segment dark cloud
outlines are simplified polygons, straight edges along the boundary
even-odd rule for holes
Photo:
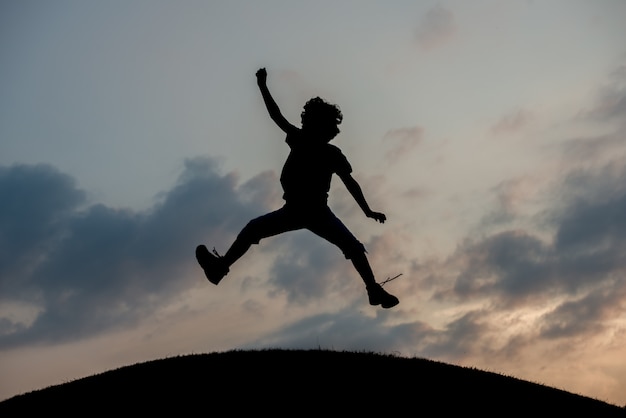
[[[564,213],[556,235],[555,250],[561,254],[566,253],[583,257],[588,254],[598,255],[605,252],[612,259],[617,259],[619,254],[624,253],[626,241],[626,193],[601,202],[581,201],[570,207],[568,211]]]
[[[553,270],[553,260],[547,245],[536,237],[523,231],[504,231],[488,237],[478,242],[469,241],[462,245],[457,253],[453,257],[460,261],[462,265],[461,272],[454,281],[454,294],[463,298],[497,296],[516,299],[541,293],[549,289],[554,279]]]
[[[626,297],[626,286],[622,278],[620,283],[616,283],[606,289],[600,289],[593,291],[581,298],[563,303],[542,318],[542,324],[540,335],[545,338],[561,338],[601,332],[606,328],[606,321],[621,314]]]
[[[603,329],[596,324],[618,315],[626,299],[626,283],[623,279],[623,272],[626,266],[626,171],[605,168],[594,171],[579,172],[563,181],[561,197],[566,196],[548,217],[553,226],[544,230],[542,234],[524,230],[506,230],[475,240],[467,240],[447,262],[457,270],[452,276],[452,285],[448,290],[440,289],[434,292],[437,299],[457,298],[464,301],[477,300],[489,300],[495,310],[510,310],[523,306],[538,306],[550,300],[559,302],[559,306],[540,320],[541,335],[545,337],[570,336],[578,333],[599,332]],[[603,187],[590,188],[590,184]]]
[[[488,237],[481,241],[465,243],[454,257],[462,264],[461,272],[454,281],[454,294],[463,298],[497,296],[508,302],[525,302],[530,298],[550,297],[561,292],[571,295],[610,280],[612,276],[626,265],[626,205],[626,195],[601,205],[582,204],[567,217],[563,219],[557,230],[554,243],[548,243],[533,234],[523,231],[504,231]]]
[[[85,193],[77,189],[74,179],[49,166],[43,165],[31,166],[17,165],[9,168],[0,166],[0,239],[0,300],[9,293],[17,277],[27,274],[32,268],[33,263],[55,243],[55,238],[61,234],[64,224],[75,209],[85,202]]]
[[[199,242],[212,243],[231,240],[248,219],[267,210],[262,200],[254,197],[242,198],[252,186],[271,191],[274,177],[263,174],[240,187],[234,174],[221,175],[215,163],[208,159],[188,160],[177,185],[161,196],[161,200],[151,209],[143,212],[112,208],[101,204],[85,206],[85,193],[78,189],[70,177],[49,166],[16,166],[0,169],[0,257],[0,303],[35,306],[40,312],[32,324],[16,322],[13,318],[0,318],[0,346],[12,346],[30,342],[56,342],[88,336],[115,327],[126,326],[148,314],[194,283],[185,279],[183,273],[195,264],[194,249]]]
[[[428,329],[423,332],[420,344],[421,347],[420,352],[422,356],[436,358],[445,358],[451,360],[457,360],[475,352],[482,337],[489,329],[486,319],[486,314],[484,311],[477,310],[464,313],[461,317],[452,320],[441,330]]]

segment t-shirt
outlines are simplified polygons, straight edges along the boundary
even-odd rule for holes
[[[332,174],[337,173],[338,175],[351,173],[352,169],[347,159],[338,147],[306,136],[300,129],[288,134],[286,140],[291,149],[290,153],[284,165],[280,179],[284,191],[283,198],[287,203],[312,204],[327,204],[328,195]]]

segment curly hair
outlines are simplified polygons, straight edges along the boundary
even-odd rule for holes
[[[314,118],[319,118],[324,120],[328,120],[332,119],[336,125],[341,124],[343,117],[342,112],[338,106],[327,102],[323,99],[319,97],[315,97],[306,102],[304,107],[304,111],[308,114],[312,114]]]
[[[326,132],[331,139],[335,137],[339,132],[339,128],[337,126],[343,121],[343,115],[338,106],[330,103],[319,97],[315,97],[307,101],[302,112],[302,128],[312,128],[318,131],[322,130]]]

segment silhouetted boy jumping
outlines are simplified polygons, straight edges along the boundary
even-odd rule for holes
[[[211,254],[203,244],[196,247],[196,257],[209,281],[216,286],[229,271],[229,267],[245,254],[252,244],[258,244],[261,239],[286,232],[305,228],[339,247],[347,259],[350,259],[365,283],[370,304],[390,308],[399,303],[399,299],[388,293],[376,281],[366,256],[364,247],[328,207],[327,202],[332,174],[337,173],[366,216],[382,223],[386,220],[386,215],[370,210],[359,185],[351,174],[352,168],[340,149],[328,143],[341,131],[337,128],[343,117],[339,108],[317,97],[307,102],[301,115],[302,128],[298,128],[287,121],[272,97],[267,86],[267,71],[263,68],[256,72],[258,85],[271,119],[286,133],[286,142],[291,150],[282,170],[280,180],[284,193],[285,204],[282,208],[252,220],[241,231],[225,255]]]

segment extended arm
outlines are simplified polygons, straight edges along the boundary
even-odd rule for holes
[[[348,173],[347,173],[340,176],[347,189],[354,198],[367,217],[374,219],[383,224],[386,220],[386,216],[382,213],[372,211],[369,206],[364,196],[361,188],[357,181]]]
[[[287,121],[287,120],[282,114],[278,106],[270,93],[266,83],[267,75],[265,68],[261,68],[256,72],[257,82],[265,104],[271,118],[285,133],[287,133],[297,128]]]

